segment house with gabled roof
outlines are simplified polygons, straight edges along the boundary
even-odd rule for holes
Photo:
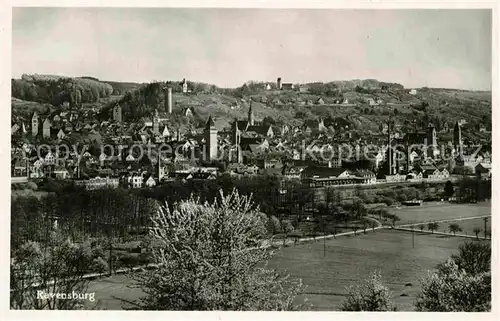
[[[350,185],[367,184],[370,179],[357,177],[350,172],[349,170],[340,168],[333,168],[318,166],[309,166],[301,172],[301,180],[306,184],[311,187],[316,188],[330,186],[346,185]]]
[[[257,134],[258,135],[269,137],[271,138],[274,137],[274,133],[273,129],[271,125],[267,126],[248,126],[247,130],[245,130],[249,133],[251,133],[253,132]]]
[[[475,168],[475,172],[476,174],[481,176],[482,177],[491,178],[491,170],[492,168],[491,163],[478,163]]]
[[[190,117],[188,118],[194,117],[194,111],[193,107],[187,107],[183,109],[183,113],[185,117]]]
[[[54,165],[56,161],[56,159],[55,155],[51,152],[49,151],[45,156],[44,160],[44,164],[50,165]]]
[[[57,138],[60,140],[64,139],[66,136],[63,130],[61,128],[57,134]]]
[[[49,118],[46,118],[44,122],[43,121],[42,129],[43,137],[46,138],[50,138],[51,134],[52,123]]]
[[[145,181],[144,185],[147,187],[152,188],[150,187],[154,187],[158,184],[157,183],[153,176],[149,176],[149,178]]]
[[[364,169],[360,169],[355,172],[354,175],[359,178],[363,178],[365,181],[362,183],[367,184],[372,184],[376,183],[376,175],[372,171]]]
[[[17,160],[16,158],[13,168],[13,176],[19,177],[20,176],[26,176],[27,174],[28,165],[27,160],[24,160],[20,158],[18,158]]]
[[[162,131],[161,136],[164,137],[170,137],[171,135],[170,136],[170,131],[169,131],[167,126],[166,123]]]
[[[301,177],[302,172],[308,167],[306,166],[283,166],[282,170],[282,174],[285,178],[290,179],[300,179]]]
[[[406,176],[406,180],[411,181],[422,181],[423,177],[423,172],[419,170],[415,169],[413,169],[409,171]]]

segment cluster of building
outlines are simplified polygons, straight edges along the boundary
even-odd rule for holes
[[[153,187],[168,180],[215,179],[223,171],[234,176],[276,174],[291,180],[300,180],[312,187],[363,185],[408,181],[441,181],[450,179],[456,167],[468,168],[485,177],[491,177],[491,158],[488,151],[467,152],[463,146],[460,123],[455,124],[453,142],[450,146],[451,161],[445,161],[438,146],[436,129],[431,124],[422,132],[407,133],[403,135],[396,133],[394,122],[390,122],[382,129],[381,140],[353,139],[351,129],[347,124],[327,123],[323,118],[297,126],[265,124],[256,120],[251,101],[246,119],[236,119],[223,129],[217,127],[213,118],[209,116],[203,128],[181,131],[180,127],[170,129],[168,125],[173,109],[172,89],[166,86],[164,111],[155,110],[151,116],[136,122],[125,122],[120,104],[115,106],[108,121],[97,121],[95,113],[62,111],[42,117],[35,112],[32,116],[30,132],[22,125],[24,137],[22,143],[12,149],[12,176],[25,176],[32,180],[50,176],[57,179],[72,179],[89,189],[121,186],[131,188]],[[31,138],[40,137],[40,128],[42,137],[63,142],[74,133],[100,134],[103,144],[114,147],[113,152],[98,149],[83,151],[81,155],[74,151],[49,150],[40,156],[34,143],[25,137],[31,132]],[[171,148],[170,152],[144,155],[130,146],[143,147],[142,151],[167,143]],[[360,145],[379,143],[380,148],[365,155],[359,155]],[[282,83],[279,77],[276,86],[281,90],[294,89],[293,84]],[[327,149],[339,152],[333,157],[323,159],[319,156]],[[337,148],[341,145],[348,145],[355,154],[345,155]],[[182,83],[182,93],[190,93],[185,78]],[[192,118],[193,110],[187,107],[183,116]],[[370,161],[364,165],[359,165],[362,160]],[[221,169],[220,163],[227,164]]]

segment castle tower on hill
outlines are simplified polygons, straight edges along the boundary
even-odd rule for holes
[[[252,106],[252,102],[250,102],[250,105],[248,113],[248,122],[250,126],[254,126],[254,116]]]
[[[173,105],[172,96],[172,88],[170,87],[166,87],[168,88],[164,88],[165,93],[166,91],[165,98],[165,110],[168,114],[172,114]]]

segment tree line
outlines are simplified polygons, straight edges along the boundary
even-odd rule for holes
[[[32,195],[24,195],[12,198],[11,213],[11,246],[13,250],[17,248],[26,241],[46,242],[54,228],[58,230],[64,235],[69,237],[74,241],[80,241],[88,237],[126,237],[136,234],[146,234],[149,219],[155,205],[154,200],[141,197],[121,188],[113,189],[104,189],[91,191],[75,188],[62,190],[56,193],[49,193],[39,198]]]
[[[12,91],[12,97],[24,100],[50,104],[55,106],[59,106],[66,102],[70,103],[71,106],[79,106],[84,103],[92,103],[96,102],[101,98],[109,97],[113,92],[113,88],[111,85],[88,78],[74,78],[54,76],[36,75],[23,75],[21,79],[11,79]]]
[[[12,247],[16,247],[25,240],[43,241],[55,221],[64,232],[75,240],[79,239],[82,235],[124,237],[139,233],[144,233],[154,202],[175,204],[187,199],[192,195],[199,198],[203,202],[211,202],[219,197],[219,190],[228,193],[236,188],[242,195],[252,195],[252,199],[268,217],[277,217],[281,223],[288,219],[296,230],[308,216],[316,217],[319,222],[331,217],[329,225],[359,219],[368,213],[365,204],[374,203],[383,203],[390,205],[397,201],[426,198],[438,199],[443,196],[461,195],[459,199],[471,201],[481,200],[477,193],[487,199],[491,192],[491,182],[468,180],[454,185],[449,182],[444,192],[425,186],[399,189],[397,193],[394,189],[382,189],[373,194],[369,194],[359,187],[351,198],[347,200],[339,190],[327,189],[322,197],[310,188],[294,181],[285,181],[276,176],[264,176],[236,178],[226,174],[212,180],[200,180],[194,179],[186,181],[178,180],[166,182],[153,188],[135,189],[106,189],[89,191],[73,186],[72,182],[62,183],[52,180],[39,184],[38,188],[49,193],[39,198],[29,194],[12,198],[11,216],[12,232]],[[377,212],[373,214],[392,222],[393,218]]]

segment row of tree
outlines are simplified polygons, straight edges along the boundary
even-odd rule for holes
[[[20,196],[12,198],[11,213],[11,243],[13,251],[26,241],[47,242],[51,231],[56,227],[63,235],[68,236],[75,241],[80,241],[88,237],[128,237],[135,234],[146,234],[150,217],[155,208],[155,201],[130,193],[127,189],[119,188],[115,189],[105,189],[90,191],[80,189],[70,190],[66,189],[65,193],[50,193],[40,198],[33,196]]]

